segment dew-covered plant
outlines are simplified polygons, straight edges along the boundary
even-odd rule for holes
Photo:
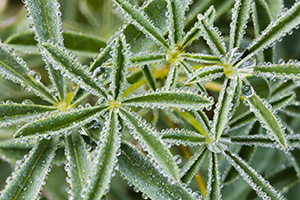
[[[297,193],[288,191],[289,188],[299,188],[300,162],[299,105],[300,61],[294,60],[285,61],[287,57],[283,45],[274,45],[295,31],[299,42],[300,0],[284,8],[284,2],[280,0],[215,0],[211,1],[171,0],[128,1],[120,0],[97,2],[85,0],[60,1],[62,9],[57,0],[23,0],[30,30],[12,33],[7,36],[0,34],[3,40],[0,44],[0,72],[3,78],[0,83],[5,92],[1,93],[0,116],[0,157],[15,167],[7,178],[0,195],[0,200],[23,199],[136,199],[140,198],[181,200],[198,199],[279,199],[296,198]],[[20,85],[23,90],[18,93],[12,91],[20,89],[13,84],[9,84],[7,80]],[[25,22],[18,22],[17,27]],[[136,192],[130,194],[131,188]]]

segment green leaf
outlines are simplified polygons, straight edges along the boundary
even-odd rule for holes
[[[182,10],[183,8],[182,1],[178,0],[167,0],[168,4],[168,8],[169,26],[169,38],[171,42],[172,46],[174,46],[180,42],[182,41],[183,31],[184,26],[183,22],[183,17],[184,11]]]
[[[256,148],[255,146],[247,146],[247,144],[246,144],[242,146],[238,153],[239,156],[247,162],[249,163],[255,152]],[[239,175],[237,171],[234,168],[230,166],[228,172],[224,178],[224,183],[228,183],[234,181]],[[261,128],[260,124],[257,122],[255,122],[252,126],[251,130],[249,131],[249,135],[250,137],[257,134],[260,134]],[[232,143],[232,140],[229,142]]]
[[[163,130],[162,133],[162,138],[164,142],[172,144],[177,144],[175,145],[181,144],[185,146],[189,146],[200,145],[206,142],[206,137],[196,132],[191,131],[182,129],[181,130],[177,129],[173,130],[171,129],[167,129],[169,130]]]
[[[9,179],[11,179],[7,184],[4,189],[1,193],[1,199],[36,199],[39,195],[39,193],[46,178],[49,168],[50,170],[52,160],[54,156],[54,153],[56,149],[57,142],[57,138],[49,140],[43,140],[37,143],[35,146],[30,152],[27,158],[26,158],[19,163],[15,170],[13,174]]]
[[[180,184],[175,184],[175,182],[171,181],[166,177],[161,174],[154,166],[152,161],[151,161],[144,155],[139,152],[136,148],[131,145],[126,143],[122,143],[121,147],[122,153],[120,157],[118,158],[119,162],[118,161],[119,170],[122,174],[127,180],[151,199],[184,199],[195,200],[196,198],[191,194]]]
[[[262,30],[264,30],[272,21],[272,17],[270,12],[269,7],[265,1],[266,0],[255,0],[255,2],[256,3],[252,4],[252,11],[253,9],[252,16],[254,26],[255,36],[258,37]],[[274,59],[275,47],[267,49],[262,53],[259,53],[260,56],[264,58],[260,60],[261,64],[263,61],[269,62],[273,62]]]
[[[239,47],[247,26],[247,22],[249,17],[250,10],[250,6],[251,0],[236,0],[235,3],[232,13],[232,21],[230,25],[230,50],[236,47]]]
[[[155,0],[151,0],[146,3],[145,3],[143,7],[140,8],[141,12],[148,18],[157,30],[164,36],[167,32],[168,23],[166,14],[167,12],[167,1]],[[147,33],[143,32],[137,27],[137,29],[135,25],[127,24],[127,25],[123,30],[123,32],[126,37],[127,42],[131,47],[131,51],[136,53],[148,51],[153,46],[154,42],[153,38],[149,37]]]
[[[291,150],[291,151],[288,155],[289,158],[293,167],[299,177],[300,173],[300,159],[299,157],[300,149],[294,148],[296,149]],[[299,140],[299,137],[298,138]]]
[[[87,151],[85,142],[84,141],[79,133],[75,128],[71,133],[67,133],[65,138],[66,146],[66,152],[67,162],[66,166],[68,175],[70,182],[69,182],[71,190],[70,191],[70,197],[74,199],[81,199],[81,192],[84,186],[86,185],[87,177],[90,173],[90,167],[91,169],[90,163],[88,151]]]
[[[291,103],[294,99],[295,98],[295,94],[290,92],[288,93],[283,94],[280,96],[276,95],[276,98],[269,100],[269,104],[271,105],[274,110],[279,110],[283,107],[285,107]],[[245,124],[247,124],[255,120],[256,118],[254,113],[250,111],[245,111],[243,114],[236,117],[232,119],[229,123],[230,128],[233,129],[237,128]]]
[[[18,161],[23,159],[25,155],[29,153],[32,148],[34,147],[34,143],[33,142],[25,143],[18,142],[11,140],[4,140],[0,142],[0,158],[13,164],[14,164]],[[54,158],[53,163],[59,165],[65,163],[64,146],[65,145],[60,145],[57,149],[55,153],[55,157]]]
[[[231,108],[229,116],[231,116],[231,118],[234,114],[239,105],[240,101],[241,94],[242,90],[242,81],[239,77],[237,80],[237,84],[235,88],[234,93],[232,100],[232,108]],[[228,122],[227,125],[228,127]]]
[[[246,78],[250,83],[250,84],[253,88],[258,96],[262,98],[268,99],[270,96],[270,84],[268,80],[266,80],[266,78],[258,76],[250,76]]]
[[[160,62],[166,59],[166,54],[164,53],[154,53],[144,54],[144,53],[140,55],[135,55],[131,57],[130,56],[130,61],[131,61],[133,66],[138,66],[150,64]]]
[[[199,69],[194,72],[196,73],[191,74],[188,78],[186,82],[187,83],[204,83],[220,77],[224,74],[224,71],[222,66],[214,65],[215,66],[210,66],[202,68],[199,68]]]
[[[138,95],[124,99],[122,102],[123,105],[137,106],[144,107],[151,107],[166,108],[171,107],[181,109],[185,109],[189,110],[194,109],[199,109],[203,107],[211,105],[212,102],[207,98],[191,92],[187,91],[173,90],[175,91],[163,91],[151,92],[140,95]]]
[[[100,140],[101,143],[98,149],[96,149],[97,153],[96,152],[95,163],[91,175],[89,178],[88,183],[89,183],[86,189],[87,190],[84,196],[84,200],[97,199],[101,199],[105,193],[106,190],[109,185],[113,170],[116,162],[117,156],[117,150],[119,149],[120,143],[119,123],[118,120],[117,115],[115,111],[111,111],[109,115],[110,115],[109,119],[106,125],[106,129],[102,129],[102,133],[103,139]]]
[[[290,116],[299,117],[300,115],[299,111],[300,109],[300,102],[298,101],[294,101],[296,102],[293,102],[290,104],[286,106],[284,110],[282,110],[283,112]]]
[[[30,15],[30,17],[34,26],[34,30],[36,35],[37,35],[37,40],[41,43],[46,42],[49,40],[55,43],[56,44],[62,44],[63,40],[61,27],[60,23],[61,23],[60,17],[59,15],[61,14],[58,8],[58,2],[55,0],[44,0],[38,1],[30,0],[26,0],[26,4],[27,10]]]
[[[48,134],[55,135],[67,131],[78,126],[81,126],[91,121],[98,116],[108,107],[105,106],[96,106],[91,108],[77,109],[73,111],[61,113],[56,114],[46,118],[32,122],[22,127],[15,133],[14,137],[17,138],[32,137],[41,136],[39,137],[50,135]]]
[[[267,65],[263,65],[252,67],[253,71],[253,73],[258,75],[270,78],[292,79],[300,79],[300,63],[296,63],[290,62],[286,64],[277,64]]]
[[[221,1],[219,0],[212,0],[208,1],[194,1],[194,3],[192,4],[190,9],[191,11],[187,13],[187,17],[185,25],[185,29],[188,29],[192,27],[197,21],[197,17],[199,13],[204,13],[205,11],[210,9],[213,4],[214,7],[216,12],[215,13],[215,17],[214,15],[213,20],[214,22],[216,18],[217,19],[225,13],[229,11],[234,3],[234,0]]]
[[[183,41],[182,41],[180,46],[183,48],[184,48],[189,45],[193,41],[197,39],[201,36],[201,30],[199,30],[199,24],[196,22],[193,27],[189,30],[185,36],[184,35]],[[209,19],[209,23],[213,23],[213,22],[215,19],[216,14],[216,10],[215,10],[214,6],[212,6],[204,13],[204,17],[205,16]]]
[[[273,139],[265,135],[259,135],[258,133],[254,133],[258,135],[242,136],[233,136],[229,138],[224,137],[224,142],[235,144],[251,146],[271,147],[279,147]],[[298,134],[290,134],[286,136],[286,140],[288,141],[289,147],[294,148],[299,148],[300,146],[299,144],[300,140],[300,135]],[[229,139],[230,141],[227,140]]]
[[[129,52],[126,46],[125,40],[123,35],[120,35],[116,41],[113,51],[113,77],[111,87],[112,94],[114,99],[116,100],[122,93],[125,87],[126,83],[126,76],[127,70],[129,66],[128,57]]]
[[[64,46],[76,54],[84,56],[88,56],[91,57],[99,54],[99,49],[103,48],[106,46],[106,42],[99,38],[93,35],[86,34],[86,33],[71,31],[64,31],[63,34],[64,42]]]
[[[149,86],[152,90],[156,90],[157,89],[156,82],[156,81],[150,69],[146,64],[142,69],[143,74],[145,78],[146,79]]]
[[[222,37],[221,37],[219,32],[216,27],[214,27],[207,21],[209,20],[204,18],[206,17],[200,14],[201,15],[198,15],[199,25],[200,25],[201,33],[204,38],[211,49],[217,56],[225,56],[226,54],[226,47]]]
[[[205,145],[202,145],[193,155],[185,164],[181,170],[180,175],[182,182],[186,184],[189,184],[194,176],[197,174],[200,169],[201,164],[206,155],[208,150]]]
[[[53,104],[57,104],[57,100],[43,84],[39,81],[39,77],[35,77],[37,74],[29,69],[24,61],[2,43],[0,43],[0,73],[3,77],[13,81],[16,82],[20,83],[22,87],[24,87],[29,90],[33,90],[33,92],[44,99]],[[37,78],[37,80],[33,79]]]
[[[163,36],[157,28],[149,21],[149,17],[148,17],[144,15],[137,9],[125,0],[114,0],[114,1],[123,11],[127,18],[131,20],[131,22],[146,34],[147,34],[152,37],[153,37],[154,40],[157,41],[167,48],[169,47],[169,45]]]
[[[109,58],[111,58],[110,52],[112,51],[112,46],[108,44],[104,49],[101,49],[99,54],[94,60],[91,64],[90,69],[90,70],[88,71],[93,72],[100,67],[106,63]]]
[[[277,172],[268,178],[268,179],[272,185],[283,192],[286,192],[290,188],[296,184],[299,180],[299,178],[296,173],[293,167],[287,167]],[[255,193],[252,191],[247,195],[247,199],[252,200],[250,199],[255,199],[256,197]]]
[[[93,94],[100,96],[107,97],[107,95],[104,88],[100,85],[96,79],[92,77],[70,53],[65,49],[56,46],[52,44],[49,44],[45,43],[40,46],[43,50],[44,57],[46,57],[56,68],[60,68],[63,72],[65,74],[78,85],[84,89],[89,91]]]
[[[244,136],[234,136],[230,137],[230,143],[235,144],[251,146],[255,146],[270,147],[270,148],[275,146],[276,144],[274,141],[267,136],[266,135],[262,135],[256,134],[258,135]]]
[[[39,1],[31,0],[25,0],[26,7],[29,15],[31,19],[33,29],[36,35],[36,38],[39,44],[46,42],[52,42],[56,44],[62,45],[63,43],[62,31],[59,7],[58,1],[54,0],[43,0]],[[54,84],[58,90],[59,96],[61,101],[64,101],[66,97],[66,86],[64,78],[57,69],[56,71],[53,66],[46,59],[45,62],[49,69],[51,79]]]
[[[190,76],[194,73],[194,69],[193,68],[189,63],[182,61],[181,60],[180,64],[184,70],[185,70],[187,75]],[[199,83],[195,83],[195,84],[199,90],[201,92],[205,94],[207,93],[207,92],[204,86]]]
[[[208,180],[207,187],[206,192],[207,190],[206,199],[206,200],[210,200],[221,199],[221,194],[220,177],[220,173],[218,167],[218,158],[216,153],[212,153],[211,156],[209,168]]]
[[[181,54],[181,57],[187,59],[187,60],[196,62],[201,63],[211,63],[216,64],[221,63],[219,58],[216,56],[209,55],[205,54],[187,53],[183,53],[185,54]]]
[[[167,9],[167,2],[159,0],[150,0],[143,8],[143,13],[145,13],[154,24],[157,29],[161,32],[165,33],[167,29],[167,25],[166,21],[167,19],[166,15]],[[153,45],[153,38],[149,39],[147,33],[146,36],[140,31],[136,29],[134,25],[128,24],[123,28],[123,33],[126,37],[127,44],[131,46],[130,50],[136,53],[146,51],[150,49]],[[111,57],[109,53],[112,47],[109,41],[105,49],[101,51],[99,55],[94,61],[91,65],[90,71],[94,71],[98,67],[105,63]]]
[[[213,124],[212,129],[211,131],[214,136],[214,140],[216,141],[220,138],[224,131],[227,126],[229,120],[231,116],[229,116],[231,110],[233,105],[232,103],[235,92],[238,85],[238,78],[234,77],[233,79],[226,79],[222,87],[224,87],[223,88],[219,95],[218,102],[216,105],[216,109],[214,111]]]
[[[266,198],[268,197],[275,200],[280,200],[285,199],[279,192],[274,189],[268,181],[267,181],[251,167],[243,160],[235,154],[225,149],[222,153],[231,165],[239,172],[241,176],[252,188],[252,189],[256,191],[258,195],[262,198]]]
[[[250,57],[260,51],[272,45],[278,40],[279,40],[283,37],[293,29],[299,25],[300,21],[300,2],[296,2],[292,7],[285,12],[277,19],[272,23],[263,31],[262,31],[261,35],[254,40],[248,47],[248,52],[249,54],[239,63],[242,63]]]
[[[170,68],[163,88],[166,90],[170,89],[171,88],[175,88],[178,82],[178,66],[173,65],[175,64],[170,64]]]
[[[64,45],[67,49],[71,50],[74,54],[82,56],[92,57],[98,54],[100,48],[104,48],[107,44],[102,40],[92,35],[87,34],[83,33],[79,33],[74,31],[65,31],[61,34],[63,34],[64,41]],[[13,35],[6,40],[5,43],[9,46],[14,48],[15,49],[24,53],[37,54],[39,54],[37,46],[37,42],[34,39],[34,33],[32,32],[22,32]]]
[[[24,104],[10,103],[8,104],[0,104],[0,127],[5,127],[26,122],[28,122],[37,118],[39,118],[47,116],[50,114],[50,111],[54,111],[58,109],[49,106],[45,106],[30,104]]]
[[[173,180],[178,181],[179,179],[178,169],[176,164],[172,155],[168,149],[163,143],[156,133],[151,130],[149,126],[145,125],[141,120],[141,117],[134,113],[133,114],[121,108],[120,111],[124,120],[127,124],[127,125],[134,133],[134,137],[139,140],[139,144],[141,144],[143,148],[144,149],[148,151],[149,153],[157,163],[160,168],[162,168],[163,172],[168,176],[172,178]]]
[[[243,87],[243,91],[247,101],[249,104],[250,108],[254,113],[259,120],[264,126],[273,136],[276,141],[285,149],[287,148],[286,140],[285,138],[283,126],[279,118],[274,115],[274,111],[272,110],[272,106],[268,103],[263,101],[253,92],[253,88],[248,85],[244,85]]]
[[[51,195],[51,198],[56,199],[68,199],[67,187],[66,180],[66,171],[65,171],[63,166],[54,166],[51,168],[51,172],[48,175],[48,177],[42,193]]]
[[[282,12],[282,8],[284,7],[284,0],[265,0],[268,5],[270,11],[270,15],[271,14],[273,19],[275,19],[279,16],[277,15]]]
[[[279,96],[284,95],[295,89],[297,86],[297,84],[291,80],[285,80],[287,81],[282,81],[277,84],[276,85],[272,87],[272,96]]]

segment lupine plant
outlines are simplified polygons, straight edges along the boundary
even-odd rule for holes
[[[294,1],[290,7],[284,7],[284,1],[258,0],[214,1],[169,0],[129,1],[125,0],[99,1],[60,1],[62,8],[57,0],[23,0],[30,30],[5,36],[0,44],[0,60],[1,86],[4,90],[0,107],[0,157],[11,164],[13,171],[7,176],[0,195],[0,200],[33,199],[82,199],[87,200],[110,199],[183,199],[277,199],[298,198],[287,189],[299,187],[300,166],[299,103],[297,99],[300,77],[300,61],[278,59],[278,55],[284,55],[284,47],[274,45],[298,28],[300,23],[300,1]],[[11,90],[18,90],[17,83],[22,89],[19,96],[3,95]],[[296,35],[299,41],[299,30]],[[15,84],[9,85],[8,80]]]

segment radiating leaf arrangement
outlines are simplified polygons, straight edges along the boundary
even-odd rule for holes
[[[251,199],[257,197],[264,199],[286,199],[284,192],[298,182],[300,173],[299,155],[300,139],[296,125],[290,122],[291,117],[299,117],[299,103],[296,99],[300,76],[300,61],[294,60],[286,62],[281,59],[277,62],[275,44],[300,25],[300,2],[296,1],[292,6],[279,13],[271,1],[261,0],[212,1],[168,0],[149,0],[140,5],[128,0],[113,0],[114,7],[125,19],[122,26],[106,41],[87,33],[82,33],[62,27],[60,7],[57,0],[24,0],[31,32],[16,33],[0,44],[0,72],[3,78],[20,85],[27,93],[31,92],[38,97],[21,101],[17,99],[2,101],[0,105],[0,128],[14,130],[10,138],[0,139],[0,157],[16,167],[7,179],[0,196],[0,200],[21,199],[37,199],[43,196],[48,199],[62,198],[53,193],[59,185],[51,187],[51,178],[55,173],[55,166],[65,165],[67,187],[64,198],[92,200],[112,199],[113,193],[119,193],[121,189],[111,183],[117,173],[145,199]],[[286,167],[278,167],[268,174],[256,164],[264,161],[259,160],[252,165],[256,152],[266,160],[279,153]],[[28,53],[42,57],[46,79],[25,63]],[[99,27],[91,2],[79,1],[82,14],[95,28]],[[232,15],[228,30],[229,36],[224,36],[216,26],[224,13]],[[131,199],[126,195],[113,198]],[[265,149],[269,149],[272,155],[265,154]],[[236,183],[243,179],[245,184]]]

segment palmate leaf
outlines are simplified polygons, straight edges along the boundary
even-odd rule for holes
[[[27,158],[24,159],[16,168],[14,172],[12,177],[10,177],[8,183],[2,192],[1,191],[0,199],[16,199],[14,200],[21,199],[36,199],[38,196],[47,175],[49,168],[50,170],[52,160],[54,156],[54,152],[55,152],[58,140],[59,139],[55,138],[50,140],[42,140],[36,144],[34,148],[30,152]]]
[[[222,66],[214,65],[215,66],[203,67],[205,68],[200,68],[193,73],[193,74],[189,76],[186,82],[186,83],[190,84],[191,83],[204,83],[217,78],[221,77],[224,73],[223,67]]]
[[[263,31],[262,31],[261,35],[254,40],[248,47],[247,55],[244,55],[244,59],[238,63],[242,63],[250,57],[260,51],[272,45],[278,40],[279,40],[286,35],[286,34],[299,25],[300,21],[300,2],[296,2],[292,7],[285,12],[277,19],[272,23],[270,23],[268,27]]]
[[[266,102],[263,102],[254,92],[252,87],[248,85],[244,85],[246,86],[243,86],[243,91],[247,101],[250,107],[250,109],[256,116],[260,121],[262,124],[270,133],[278,143],[279,144],[285,149],[287,148],[287,145],[284,133],[283,125],[281,123],[280,119],[274,115],[274,111],[272,111],[272,106]]]
[[[102,40],[92,35],[87,34],[83,33],[79,33],[74,31],[69,31],[67,30],[62,33],[64,40],[64,45],[67,49],[71,50],[74,54],[82,56],[92,57],[99,53],[99,49],[105,47],[106,43]],[[37,46],[37,41],[34,40],[34,33],[32,32],[21,32],[23,33],[18,33],[13,35],[6,40],[5,39],[5,44],[21,52],[26,53],[35,54],[39,54]]]
[[[81,192],[84,186],[85,184],[86,186],[87,176],[91,174],[90,173],[91,164],[89,158],[89,154],[86,148],[86,145],[83,139],[80,135],[78,131],[75,129],[70,133],[66,134],[65,141],[66,145],[66,149],[65,151],[67,159],[67,163],[66,166],[70,182],[69,182],[71,190],[70,191],[70,195],[72,199],[81,199]]]
[[[62,29],[61,24],[60,13],[58,4],[57,0],[43,0],[39,1],[31,0],[25,0],[26,8],[28,12],[31,19],[32,24],[32,28],[36,34],[36,38],[39,43],[40,44],[44,42],[48,42],[50,41],[56,44],[63,44]],[[49,63],[46,59],[44,60],[48,67],[51,75],[51,79],[58,91],[59,96],[61,101],[64,101],[66,97],[66,86],[65,81],[63,75],[59,71],[54,69],[51,63]]]
[[[178,169],[176,164],[172,155],[168,149],[163,143],[161,139],[159,139],[155,132],[154,132],[147,126],[142,122],[140,116],[136,115],[138,114],[133,114],[121,108],[120,107],[120,112],[122,117],[126,123],[126,124],[134,133],[134,137],[139,140],[139,144],[141,144],[143,148],[143,149],[147,150],[154,160],[167,176],[171,177],[173,180],[178,181],[179,179]]]
[[[181,144],[187,146],[200,145],[206,142],[206,137],[196,132],[191,131],[182,129],[176,129],[174,130],[172,129],[162,130],[162,137],[163,141],[172,144],[177,144],[175,145]]]
[[[131,97],[122,100],[122,105],[138,106],[143,107],[150,107],[167,108],[171,107],[172,108],[185,109],[189,110],[194,109],[199,109],[212,104],[211,100],[208,99],[208,98],[191,92],[178,90],[175,90],[171,91],[161,91],[151,92],[140,95],[138,95]]]
[[[163,36],[157,28],[150,22],[149,18],[144,15],[137,9],[125,0],[114,0],[115,3],[123,10],[125,14],[130,20],[136,26],[144,32],[150,36],[153,37],[154,40],[157,41],[167,48],[169,47],[169,45]]]
[[[124,89],[126,82],[126,76],[129,63],[128,56],[129,52],[126,46],[125,39],[123,35],[121,35],[117,38],[113,51],[113,77],[111,87],[112,94],[114,99],[116,100],[122,93]]]
[[[230,50],[236,47],[239,47],[247,26],[247,21],[249,17],[250,8],[251,2],[253,0],[236,0],[235,3],[233,10],[232,17],[232,21],[230,25]]]
[[[119,170],[125,178],[127,180],[147,196],[152,199],[189,199],[193,200],[196,199],[193,195],[188,192],[181,184],[176,184],[164,176],[156,169],[151,161],[144,155],[139,152],[136,148],[131,145],[126,143],[122,143],[121,147],[122,153],[120,157],[118,162]]]
[[[259,197],[264,198],[268,198],[268,197],[275,200],[280,200],[285,199],[281,194],[272,187],[268,181],[267,181],[243,160],[235,154],[227,150],[222,151],[222,152],[225,157],[228,161],[240,174],[245,181],[251,186],[253,190],[255,190]]]
[[[90,91],[92,94],[103,97],[107,97],[107,95],[104,88],[100,85],[98,81],[89,74],[81,65],[77,60],[77,59],[72,56],[71,53],[66,50],[52,44],[44,43],[41,46],[44,57],[47,58],[58,70],[58,68],[62,70],[64,74],[65,74],[78,85],[84,89]]]
[[[0,127],[5,127],[30,121],[36,118],[39,118],[44,117],[50,115],[50,112],[53,111],[57,110],[56,108],[48,106],[44,106],[31,104],[23,104],[11,103],[9,104],[0,104]]]
[[[300,79],[300,63],[296,62],[290,62],[285,64],[281,64],[261,65],[253,67],[252,66],[253,72],[254,74],[270,78],[292,79]]]
[[[200,169],[201,164],[206,155],[208,150],[206,146],[204,145],[202,145],[184,165],[180,172],[180,176],[183,183],[188,184],[190,183],[193,177],[197,174]]]
[[[169,38],[171,41],[172,46],[176,46],[175,45],[180,43],[182,39],[183,33],[184,23],[183,19],[184,11],[182,7],[183,7],[183,3],[179,0],[167,0],[168,4],[168,8],[169,26]]]
[[[33,92],[44,99],[53,104],[55,104],[58,102],[57,100],[44,85],[40,82],[39,83],[39,79],[35,80],[35,78],[31,74],[35,75],[36,74],[29,70],[25,62],[19,57],[4,45],[5,44],[0,43],[0,74],[6,78],[13,81],[14,82],[20,83],[22,87],[29,88],[29,90],[33,90]]]
[[[277,95],[276,94],[276,98],[270,99],[268,102],[272,107],[275,111],[287,106],[288,105],[293,101],[295,97],[295,93],[291,92],[289,92],[279,96]],[[238,116],[232,119],[229,123],[229,125],[231,129],[235,129],[239,127],[249,123],[255,120],[256,118],[255,114],[253,112],[249,111],[245,111],[244,114]]]
[[[217,141],[221,136],[223,132],[227,126],[230,116],[229,115],[233,105],[232,103],[235,92],[238,85],[238,79],[239,78],[235,77],[233,79],[229,79],[227,78],[224,82],[222,90],[219,95],[218,102],[214,111],[214,116],[213,120],[212,133],[214,137],[214,140]]]
[[[214,53],[218,56],[225,56],[226,54],[226,47],[222,37],[221,38],[220,33],[215,26],[214,28],[203,15],[199,14],[198,16],[199,24],[201,30],[201,34],[206,41],[209,46]]]
[[[101,199],[109,185],[113,170],[116,162],[117,156],[117,150],[119,149],[120,143],[119,123],[118,120],[117,115],[115,111],[111,111],[109,115],[108,123],[107,123],[105,128],[103,129],[101,134],[103,138],[99,139],[101,143],[99,147],[96,151],[95,159],[96,163],[94,164],[92,172],[88,179],[88,183],[89,183],[83,196],[85,200]]]
[[[220,173],[218,167],[218,158],[216,153],[211,153],[211,155],[209,167],[208,181],[207,185],[207,189],[206,200],[210,200],[221,199],[221,194],[220,177]]]
[[[167,28],[166,18],[167,6],[167,2],[159,0],[151,0],[141,9],[144,14],[148,16],[155,26],[162,32],[166,32]],[[153,40],[148,38],[142,32],[136,29],[134,25],[128,24],[122,30],[126,38],[127,43],[131,46],[130,50],[133,52],[141,52],[149,50],[153,44]],[[91,64],[90,71],[94,71],[98,67],[105,63],[111,56],[109,53],[112,47],[112,42],[108,42],[106,47],[100,53]]]
[[[27,137],[30,138],[38,136],[41,137],[49,135],[55,135],[72,129],[76,127],[81,126],[91,121],[96,117],[100,115],[102,111],[103,111],[108,107],[104,106],[95,106],[91,108],[78,109],[69,112],[59,113],[43,119],[32,122],[23,126],[15,133],[14,138],[23,138]]]

